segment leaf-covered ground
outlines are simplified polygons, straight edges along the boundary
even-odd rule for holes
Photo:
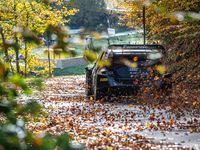
[[[85,76],[70,76],[66,77],[60,77],[48,79],[44,81],[45,91],[39,92],[36,88],[33,96],[29,97],[23,96],[17,100],[18,102],[23,104],[31,100],[36,100],[43,105],[43,112],[41,116],[36,118],[27,115],[28,122],[25,127],[39,136],[41,136],[47,132],[56,135],[66,132],[70,135],[74,143],[86,145],[88,149],[128,149],[188,149],[200,149],[200,121],[199,106],[200,100],[198,95],[194,93],[187,94],[187,89],[183,92],[181,85],[175,86],[171,95],[170,96],[150,94],[145,90],[138,95],[116,98],[114,98],[108,102],[104,101],[95,101],[91,98],[87,99],[85,96]]]

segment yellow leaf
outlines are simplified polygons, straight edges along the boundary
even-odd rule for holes
[[[134,106],[131,104],[130,103],[129,108],[132,108]]]
[[[161,74],[164,74],[166,71],[166,67],[162,65],[159,65],[154,68]]]
[[[104,61],[104,65],[106,66],[110,66],[111,64],[112,63],[108,60],[106,61]]]
[[[104,61],[105,60],[101,61],[98,61],[98,64],[96,64],[100,67],[105,66],[110,66],[111,64],[112,63],[108,60]]]
[[[110,133],[107,131],[102,132],[107,135]]]
[[[194,105],[198,102],[194,101],[196,102],[193,102],[193,106]]]
[[[98,40],[101,40],[101,34],[96,32],[90,32],[90,35],[94,37]]]
[[[83,54],[89,62],[92,62],[96,60],[97,58],[96,54],[93,52],[86,50],[83,52]]]
[[[182,94],[185,94],[185,90],[184,91],[183,89]]]
[[[149,128],[150,126],[150,122],[149,124],[148,122],[146,126]]]
[[[134,62],[135,63],[131,63],[129,67],[132,68],[137,68],[138,66],[138,64]]]
[[[102,67],[103,65],[103,61],[98,61],[98,65],[97,63],[98,67]]]
[[[97,111],[100,112],[101,110],[102,109],[98,108]]]

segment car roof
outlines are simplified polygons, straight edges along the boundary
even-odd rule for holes
[[[108,57],[110,57],[114,59],[119,59],[121,57],[130,58],[137,57],[138,59],[139,60],[143,60],[141,61],[147,60],[148,57],[150,53],[155,52],[161,53],[164,52],[164,47],[161,45],[132,45],[130,44],[126,45],[122,44],[116,45],[118,44],[112,44],[114,45],[109,45],[107,51]]]

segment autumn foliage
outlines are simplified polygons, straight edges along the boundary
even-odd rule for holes
[[[1,23],[0,28],[0,43],[2,47],[2,51],[4,54],[3,60],[1,57],[1,61],[6,61],[9,69],[13,72],[20,72],[27,73],[31,71],[36,71],[40,74],[45,75],[48,71],[52,72],[54,66],[52,62],[49,71],[48,68],[48,64],[36,59],[40,56],[39,55],[31,52],[35,49],[40,48],[44,46],[44,41],[41,40],[41,37],[46,38],[47,42],[51,35],[47,35],[47,29],[50,25],[53,26],[64,26],[69,20],[65,19],[68,15],[73,15],[79,10],[75,9],[69,9],[65,6],[63,6],[63,1],[54,1],[54,8],[49,5],[49,3],[32,1],[31,2],[27,1],[23,1],[17,0],[16,1],[10,0],[7,1],[2,1],[0,4],[0,19]],[[19,55],[23,56],[24,60],[19,60]],[[21,65],[25,62],[25,66]],[[62,8],[58,7],[62,6]]]
[[[186,106],[185,102],[187,101],[187,109],[192,108],[199,108],[199,98],[200,68],[199,59],[200,61],[200,35],[199,31],[200,25],[200,13],[199,15],[200,4],[198,0],[181,0],[183,1],[169,0],[159,1],[155,0],[149,1],[145,0],[137,1],[124,1],[114,1],[118,8],[122,8],[121,14],[122,15],[118,17],[122,18],[121,25],[125,25],[142,29],[143,27],[143,9],[145,6],[146,27],[148,43],[159,43],[166,47],[165,65],[170,73],[173,74],[172,81],[174,84],[173,95],[169,97],[171,103],[176,103],[176,106]],[[146,98],[143,94],[143,100],[151,99],[149,94],[145,94]],[[156,99],[161,96],[154,94]],[[160,99],[163,100],[162,96]]]

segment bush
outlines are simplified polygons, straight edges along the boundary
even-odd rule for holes
[[[25,129],[26,115],[29,114],[35,117],[39,116],[42,107],[38,102],[33,100],[29,102],[22,106],[22,105],[17,104],[16,99],[22,92],[28,95],[32,94],[32,91],[25,82],[23,78],[16,74],[8,77],[8,74],[4,65],[1,62],[0,66],[1,72],[0,80],[2,81],[0,84],[0,141],[0,149],[4,150],[50,150],[55,149],[80,150],[85,148],[78,146],[74,147],[71,143],[70,137],[65,132],[61,135],[57,136],[53,136],[49,134],[47,134],[42,137],[38,137]],[[34,79],[29,83],[33,85],[37,85],[40,90],[42,89],[42,80],[38,79]],[[19,115],[23,117],[18,118]]]

